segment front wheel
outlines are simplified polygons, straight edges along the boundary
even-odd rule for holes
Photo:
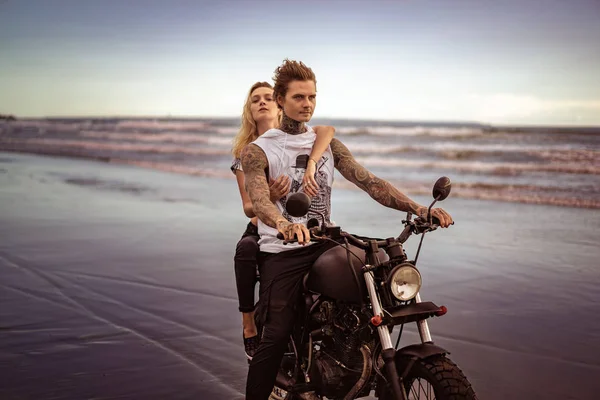
[[[404,382],[406,393],[409,400],[477,400],[477,397],[471,385],[458,366],[443,355],[437,355],[424,359],[415,361],[415,362]],[[405,369],[409,360],[401,360],[397,364],[398,373],[401,374]],[[394,399],[393,395],[387,387],[380,399],[389,400]]]

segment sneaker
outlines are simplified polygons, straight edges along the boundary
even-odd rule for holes
[[[248,338],[243,338],[245,351],[248,360],[252,360],[252,359],[256,352],[258,348],[259,344],[259,339],[258,335]]]

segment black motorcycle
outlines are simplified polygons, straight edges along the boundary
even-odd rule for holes
[[[409,213],[403,223],[406,227],[397,238],[379,239],[356,236],[343,231],[338,226],[326,226],[325,221],[309,220],[308,225],[312,241],[334,241],[339,244],[322,255],[304,278],[304,303],[289,342],[289,349],[283,359],[271,397],[275,400],[308,399],[352,399],[367,396],[374,390],[377,398],[386,400],[427,399],[477,399],[472,386],[459,368],[447,356],[449,352],[433,343],[426,319],[446,314],[446,308],[430,302],[422,302],[419,293],[422,283],[421,275],[416,266],[424,235],[438,227],[431,218],[431,208],[438,201],[444,200],[450,193],[451,186],[449,178],[443,177],[434,184],[432,202],[427,218],[415,218]],[[286,207],[291,216],[306,215],[311,201],[303,192],[290,195]],[[421,343],[398,348],[404,324],[417,323]],[[410,261],[401,245],[413,234],[421,235],[421,240],[414,260]],[[395,347],[392,342],[391,333],[398,325],[399,333]]]

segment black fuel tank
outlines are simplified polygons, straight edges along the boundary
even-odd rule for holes
[[[326,252],[317,259],[312,268],[306,283],[307,288],[313,291],[334,299],[346,302],[356,303],[360,303],[360,292],[357,287],[355,279],[348,264],[348,258],[346,249],[340,246],[336,246]],[[363,293],[367,293],[363,275],[361,268],[363,264],[354,256],[350,255],[354,268],[362,286]],[[350,250],[355,254],[364,262],[365,258],[365,251],[356,247],[350,245]],[[387,254],[383,250],[379,250],[379,260],[382,262],[388,260]]]

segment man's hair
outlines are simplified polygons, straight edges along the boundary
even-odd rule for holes
[[[290,60],[286,58],[283,62],[283,64],[276,68],[274,77],[273,78],[275,84],[274,87],[274,98],[277,102],[277,98],[281,95],[284,99],[286,97],[289,83],[293,81],[313,81],[316,88],[316,77],[313,71],[303,63],[298,61]],[[278,102],[277,103],[278,107],[281,108]]]

